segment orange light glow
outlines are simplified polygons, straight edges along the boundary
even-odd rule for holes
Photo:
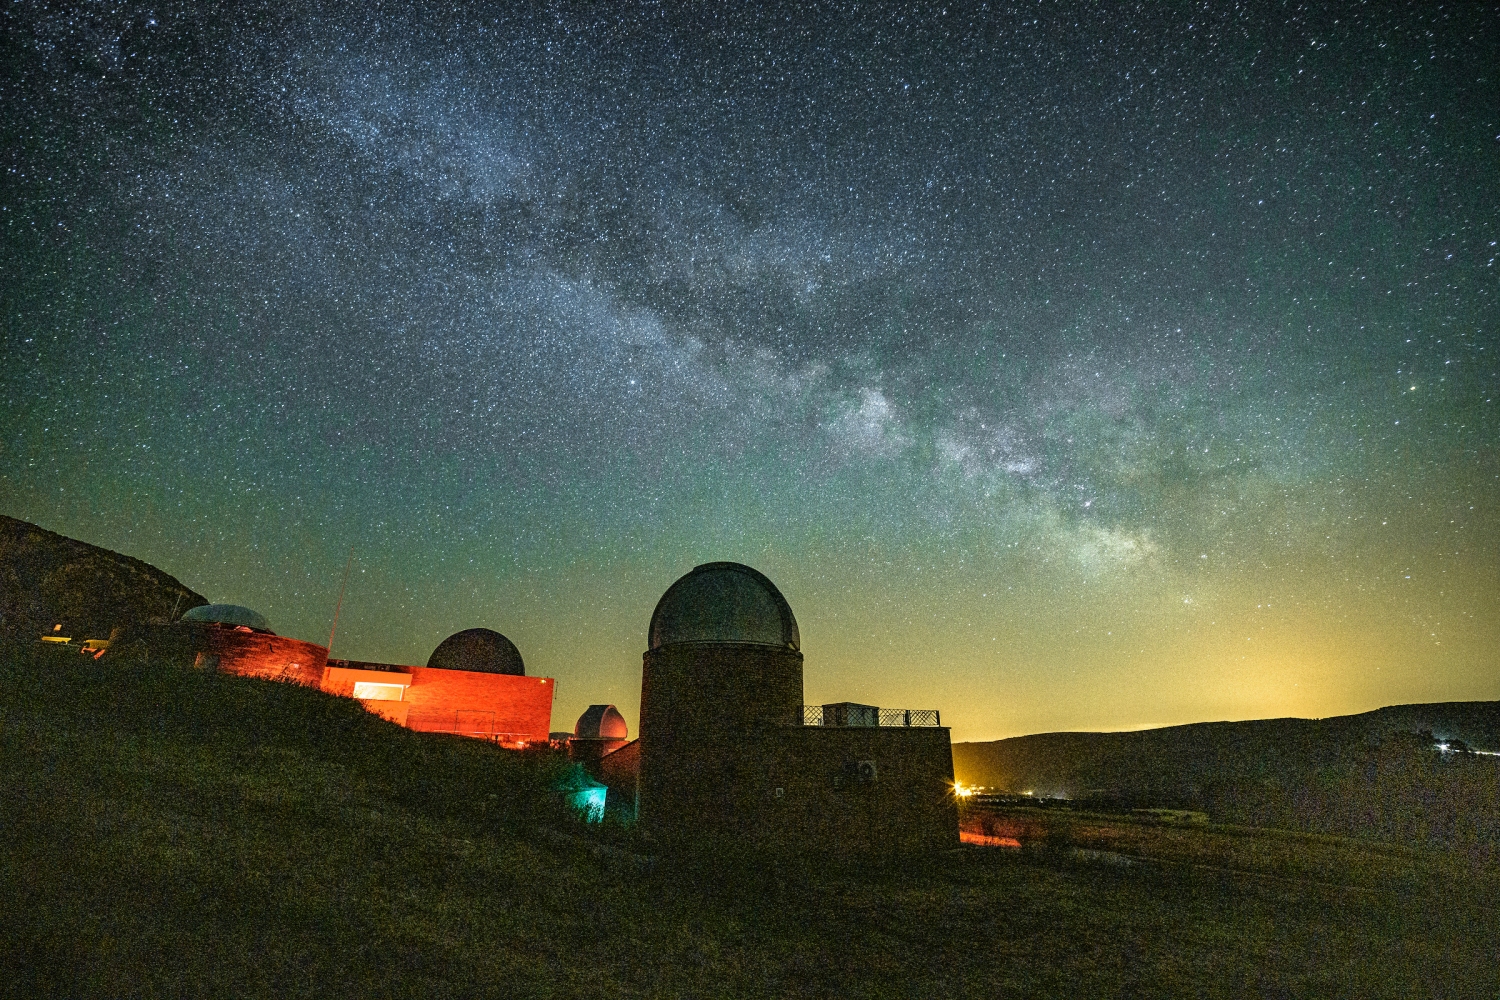
[[[960,839],[962,843],[980,846],[1009,848],[1018,849],[1022,846],[1018,838],[997,836],[964,830],[960,830]]]

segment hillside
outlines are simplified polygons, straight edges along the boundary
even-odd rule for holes
[[[1405,997],[1496,995],[1500,932],[1490,915],[1500,893],[1492,871],[1460,865],[1451,854],[1231,829],[1185,830],[1070,816],[1067,828],[1046,827],[1052,816],[1016,820],[1039,835],[1025,850],[968,848],[890,865],[831,856],[806,859],[712,855],[644,858],[629,831],[581,828],[548,791],[566,765],[545,753],[514,754],[474,741],[409,732],[381,721],[352,702],[294,686],[145,665],[126,667],[23,647],[0,651],[0,776],[6,847],[0,859],[0,993],[17,996],[431,996],[581,997],[940,996],[1057,997],[1084,995]]]
[[[1500,748],[1500,701],[1393,706],[1357,715],[1316,720],[1286,719],[1198,724],[1122,733],[1054,733],[954,746],[955,775],[960,782],[1018,793],[1146,807],[1177,807],[1207,811],[1218,821],[1287,827],[1393,840],[1421,837],[1482,853],[1500,849],[1500,758],[1443,752],[1432,745],[1434,740],[1457,740],[1477,749]]]
[[[140,560],[51,532],[31,523],[0,515],[0,635],[32,639],[62,624],[63,634],[81,638],[107,638],[113,629],[143,622],[171,621],[190,608],[207,603],[204,597],[160,570]]]

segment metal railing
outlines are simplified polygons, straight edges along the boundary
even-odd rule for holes
[[[940,710],[876,709],[872,716],[863,716],[872,721],[841,721],[825,718],[824,706],[803,706],[802,725],[835,728],[873,728],[941,727]]]
[[[507,744],[526,743],[545,743],[550,741],[536,739],[531,733],[496,732],[491,730],[455,728],[450,730],[424,730],[431,732],[442,732],[490,742]]]

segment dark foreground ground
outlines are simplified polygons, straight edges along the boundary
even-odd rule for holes
[[[918,861],[855,864],[847,859],[660,858],[643,866],[624,831],[584,832],[555,807],[544,789],[558,777],[556,761],[402,731],[366,715],[353,703],[282,685],[21,652],[0,661],[0,950],[0,991],[19,996],[397,996],[612,997],[825,996],[854,997],[1500,997],[1500,882],[1493,871],[1420,846],[1378,846],[1336,838],[1020,810],[967,817],[970,828],[1024,841],[1024,849],[968,847]]]

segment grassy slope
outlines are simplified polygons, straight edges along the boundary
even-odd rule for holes
[[[7,849],[0,856],[0,988],[14,995],[750,996],[763,995],[913,996],[1491,996],[1500,991],[1494,881],[1458,875],[1448,859],[1420,851],[1390,853],[1332,838],[1273,841],[1232,831],[1126,830],[1074,817],[1051,839],[1173,860],[1125,866],[1081,859],[1073,850],[967,850],[907,864],[861,867],[710,856],[661,861],[648,875],[534,833],[567,824],[542,792],[556,765],[470,742],[408,733],[366,715],[353,703],[282,685],[76,660],[30,661],[25,653],[0,661],[0,821]]]

